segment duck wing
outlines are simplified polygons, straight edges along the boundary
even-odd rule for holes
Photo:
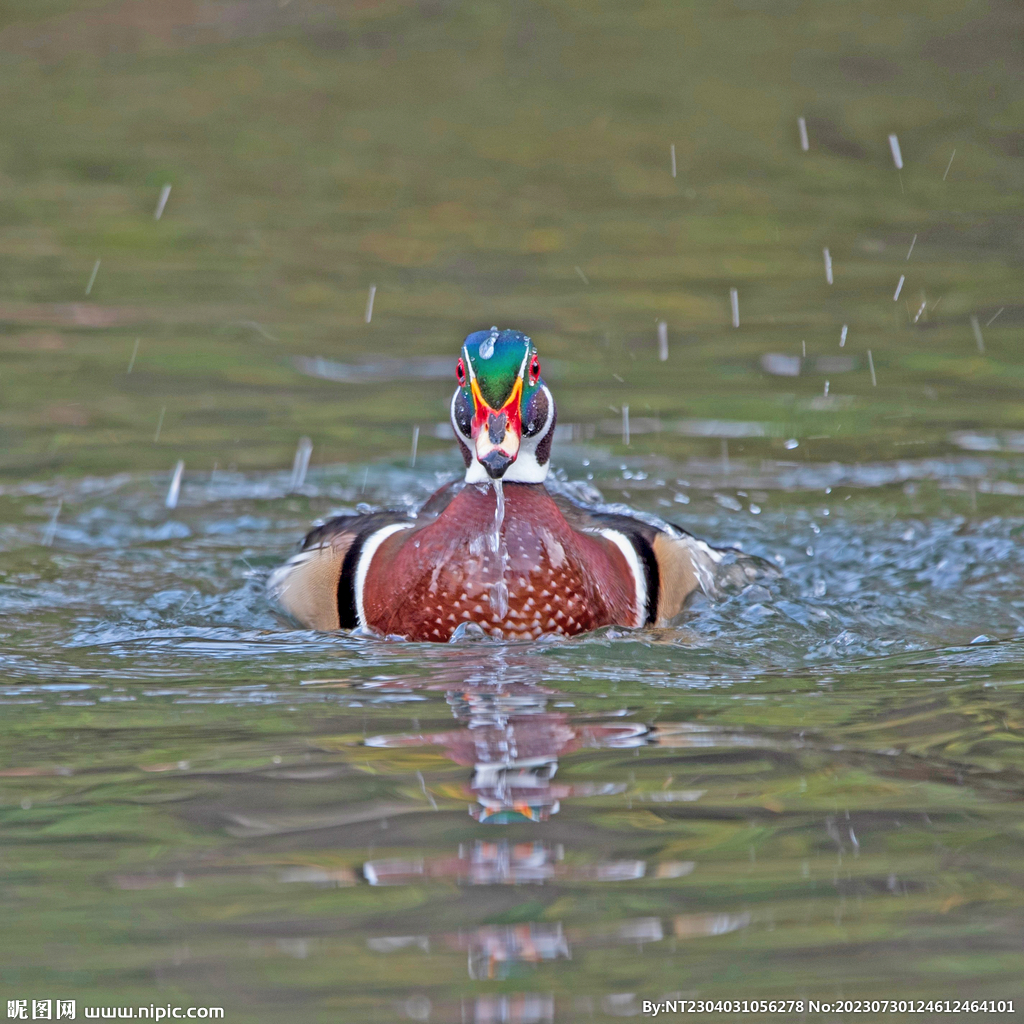
[[[407,528],[416,520],[409,512],[389,510],[377,512],[344,514],[330,519],[307,534],[298,552],[271,573],[267,583],[267,596],[284,612],[306,628],[321,630],[351,629],[358,625],[357,606],[357,578],[359,561],[368,540],[390,527]]]
[[[613,532],[622,536],[632,547],[645,576],[648,624],[666,625],[680,613],[688,599],[699,590],[712,599],[729,590],[744,586],[767,573],[778,574],[770,563],[732,548],[716,548],[682,529],[655,516],[633,510],[621,505],[585,505],[562,493],[551,493],[552,498],[572,527],[587,532]]]
[[[464,486],[462,480],[451,480],[432,494],[416,514],[400,510],[388,510],[369,513],[347,513],[332,518],[309,532],[295,555],[271,573],[267,583],[267,597],[284,612],[306,628],[321,630],[351,629],[358,627],[358,574],[360,558],[376,534],[383,538],[395,528],[407,528],[440,515]]]

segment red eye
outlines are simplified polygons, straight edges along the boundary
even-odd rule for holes
[[[456,368],[456,375],[457,381],[460,387],[465,385],[466,381],[466,373],[464,363],[462,358],[459,358]]]
[[[538,357],[535,352],[529,364],[529,382],[532,386],[536,384],[540,375],[540,365]]]

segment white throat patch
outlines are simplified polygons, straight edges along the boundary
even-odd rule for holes
[[[553,421],[555,414],[554,398],[545,384],[543,390],[547,396],[548,406],[547,417],[544,424],[536,434],[522,437],[520,449],[517,457],[502,477],[503,481],[513,483],[544,483],[550,468],[550,459],[542,465],[538,460],[536,452],[541,442],[553,428]],[[465,483],[490,483],[491,479],[483,465],[473,456],[466,470]],[[450,406],[451,413],[450,417],[453,428],[465,447],[472,453],[474,449],[474,441],[460,431],[455,419],[454,410],[458,391],[453,394]]]

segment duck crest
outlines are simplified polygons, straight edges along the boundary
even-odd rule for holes
[[[338,516],[308,534],[299,553],[271,574],[267,592],[294,620],[312,629],[355,628],[422,641],[444,642],[475,628],[494,638],[526,640],[549,634],[571,636],[611,624],[635,628],[668,623],[697,589],[712,595],[723,577],[753,578],[758,572],[753,559],[716,549],[665,522],[602,507],[587,507],[550,492],[545,485],[556,416],[554,399],[541,376],[539,358],[532,340],[521,332],[492,329],[468,336],[455,366],[457,386],[451,405],[452,426],[467,468],[464,483],[443,486],[416,515],[393,511]]]

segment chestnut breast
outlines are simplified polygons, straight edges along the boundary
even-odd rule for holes
[[[569,525],[542,485],[504,484],[505,516],[495,544],[496,494],[489,485],[469,485],[457,495],[435,521],[391,535],[380,545],[367,568],[362,601],[367,624],[380,632],[429,641],[447,640],[462,622],[475,622],[493,637],[528,639],[550,632],[570,635],[611,624],[637,625],[636,586],[630,566],[617,546],[601,535],[578,532]]]

